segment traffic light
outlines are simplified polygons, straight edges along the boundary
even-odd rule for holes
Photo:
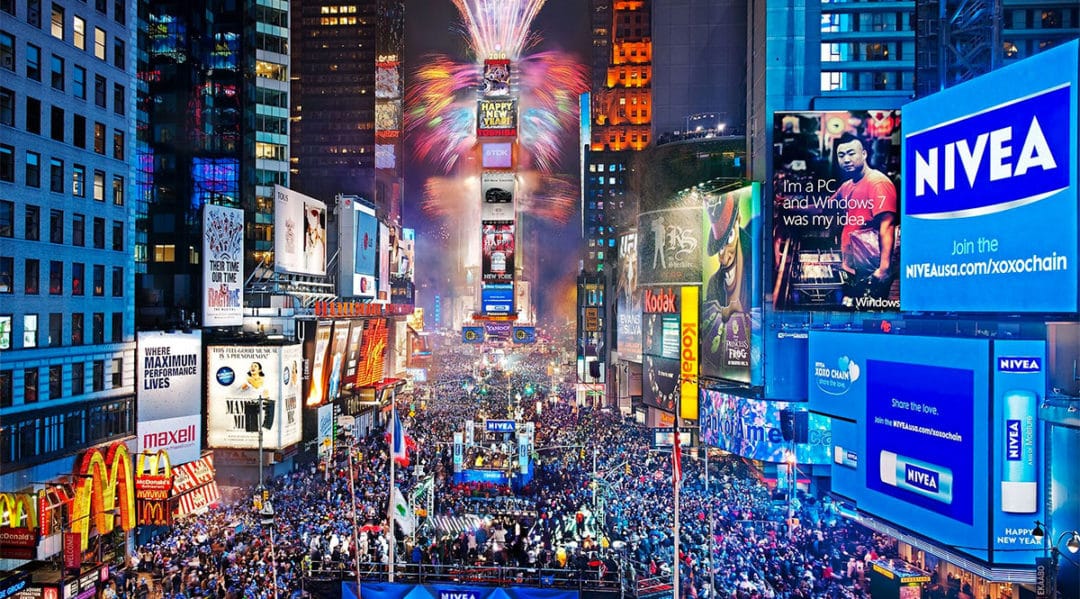
[[[628,461],[625,465],[625,473],[628,477],[632,475],[632,471],[631,466],[629,462]]]
[[[585,458],[585,450],[583,446],[580,450],[579,455],[579,459],[584,460]]]

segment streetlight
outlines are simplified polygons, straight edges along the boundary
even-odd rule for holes
[[[1066,549],[1071,555],[1080,552],[1080,532],[1074,530],[1061,532],[1051,544],[1053,534],[1044,529],[1044,524],[1036,519],[1035,527],[1031,532],[1032,537],[1038,541],[1042,541],[1044,546],[1044,557],[1036,562],[1036,577],[1037,595],[1039,585],[1050,592],[1044,594],[1052,599],[1057,599],[1057,580],[1059,559],[1063,555],[1058,547],[1067,536]],[[1080,567],[1080,564],[1065,556],[1068,561]]]

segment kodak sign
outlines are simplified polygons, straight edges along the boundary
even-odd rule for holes
[[[71,531],[81,537],[81,550],[88,550],[91,519],[99,534],[106,534],[114,530],[118,519],[121,529],[128,531],[134,528],[136,520],[135,505],[135,488],[130,452],[124,443],[118,442],[111,445],[104,451],[100,448],[93,448],[87,451],[77,463],[75,470],[74,495],[71,508]],[[114,515],[113,511],[119,509],[119,516]]]
[[[680,415],[682,419],[698,420],[698,382],[699,360],[699,287],[685,286],[681,288],[680,337]]]
[[[644,292],[643,311],[646,313],[659,313],[678,314],[679,310],[676,290],[672,288],[655,289],[646,288]]]

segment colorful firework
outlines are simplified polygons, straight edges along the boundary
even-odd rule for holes
[[[504,56],[515,61],[520,57],[523,50],[531,44],[535,39],[529,29],[533,20],[545,3],[545,0],[452,0],[462,16],[462,23],[474,54],[479,57]]]

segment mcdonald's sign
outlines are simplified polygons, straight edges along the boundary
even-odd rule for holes
[[[136,463],[135,494],[137,500],[143,500],[164,501],[168,499],[173,485],[173,475],[170,461],[167,451],[160,450],[155,454],[139,453]],[[140,518],[143,511],[140,510]]]
[[[13,528],[19,528],[23,527],[36,529],[38,525],[38,515],[35,495],[19,493],[0,493],[0,514],[8,514],[7,526]]]
[[[169,509],[167,501],[145,500],[140,500],[139,504],[137,522],[140,525],[166,526],[171,524],[171,510]]]
[[[117,524],[117,517],[113,512],[118,509],[119,526],[129,532],[136,524],[134,481],[130,452],[123,442],[112,443],[103,453],[102,448],[93,448],[87,451],[77,463],[75,470],[75,491],[71,509],[71,531],[81,536],[81,548],[84,552],[89,546],[89,532],[92,517],[96,529],[101,535],[113,531]]]

